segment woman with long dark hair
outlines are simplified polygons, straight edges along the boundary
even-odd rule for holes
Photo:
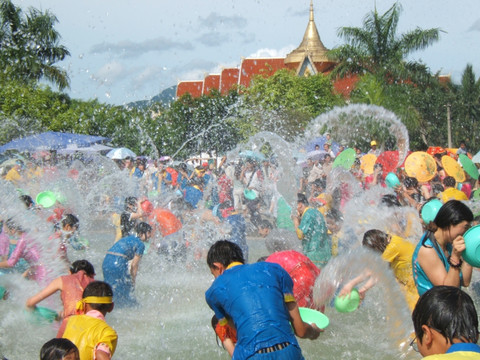
[[[427,230],[422,237],[415,250],[412,258],[413,274],[415,282],[419,295],[421,295],[434,286],[445,285],[458,287],[463,286],[468,286],[471,280],[472,272],[472,267],[462,260],[462,253],[465,249],[465,243],[463,235],[470,226],[470,223],[473,219],[472,211],[463,203],[457,200],[450,200],[441,207],[432,223],[427,224]]]

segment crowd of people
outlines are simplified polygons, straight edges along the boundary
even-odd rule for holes
[[[64,206],[59,199],[47,209],[25,193],[18,198],[27,211],[43,219],[51,228],[48,246],[70,274],[50,278],[44,246],[40,246],[32,229],[25,229],[15,216],[3,218],[0,236],[0,266],[1,270],[18,272],[42,285],[43,289],[27,299],[26,307],[33,312],[43,300],[60,291],[63,308],[59,316],[62,322],[55,339],[47,342],[41,350],[41,359],[110,359],[117,347],[117,333],[105,322],[105,316],[115,308],[139,306],[135,294],[135,283],[142,256],[152,251],[170,262],[205,261],[216,280],[206,292],[206,301],[214,313],[212,324],[225,349],[236,359],[303,359],[297,337],[315,340],[325,330],[301,320],[299,306],[322,311],[336,292],[341,297],[348,296],[355,287],[363,300],[371,288],[378,285],[378,276],[366,264],[363,272],[343,282],[340,289],[331,288],[318,298],[313,295],[316,279],[332,260],[359,246],[373,251],[388,263],[411,311],[416,337],[413,342],[424,356],[450,352],[473,353],[480,357],[477,314],[471,298],[459,288],[469,286],[474,268],[461,257],[466,247],[463,234],[479,220],[468,202],[479,187],[478,179],[467,175],[464,183],[459,183],[439,165],[433,178],[423,182],[411,176],[400,166],[395,171],[400,183],[392,187],[387,186],[382,164],[376,163],[369,173],[361,166],[362,151],[355,147],[356,158],[351,167],[338,169],[332,164],[345,148],[333,153],[329,135],[321,148],[319,144],[304,161],[293,159],[291,172],[297,190],[294,209],[276,187],[284,172],[274,154],[252,154],[232,159],[200,159],[196,163],[174,162],[168,157],[149,159],[143,157],[115,160],[118,174],[135,185],[124,196],[105,196],[104,202],[111,204],[109,216],[116,235],[102,262],[103,281],[97,281],[93,265],[86,259],[71,261],[71,252],[89,245],[80,240],[78,234],[80,223],[73,207]],[[30,183],[54,170],[52,162],[46,167],[37,162],[17,160],[1,181],[27,189]],[[348,218],[349,206],[366,193],[370,207],[378,209],[379,217],[386,216],[383,228],[370,227],[361,232]],[[247,235],[264,239],[268,255],[259,259],[251,259]],[[422,208],[433,199],[439,199],[443,204],[430,222],[422,218]],[[371,140],[369,154],[380,156],[376,140]],[[414,224],[421,227],[423,235],[415,240]],[[73,168],[66,172],[74,182],[78,177]],[[352,245],[351,234],[360,235],[360,240]],[[395,219],[386,219],[387,214],[395,214]],[[8,298],[8,289],[3,289],[3,297]],[[449,317],[450,326],[442,316]]]

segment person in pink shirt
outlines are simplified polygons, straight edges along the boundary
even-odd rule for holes
[[[11,222],[11,228],[14,233],[13,235],[19,236],[19,239],[15,248],[8,258],[8,259],[0,262],[0,268],[13,268],[22,258],[27,262],[29,266],[28,270],[24,272],[23,276],[37,281],[38,282],[42,282],[46,277],[46,269],[40,262],[40,252],[37,245],[33,243],[33,241],[25,232],[21,227]]]
[[[94,281],[95,273],[93,265],[86,260],[78,260],[74,262],[70,268],[70,274],[56,278],[42,290],[35,295],[29,298],[26,303],[26,307],[33,309],[37,304],[58,291],[60,291],[60,295],[64,309],[62,314],[63,320],[59,330],[58,329],[57,337],[62,337],[66,324],[70,316],[75,315],[76,305],[82,298],[83,292],[87,285]]]

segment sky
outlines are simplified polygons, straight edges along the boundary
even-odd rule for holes
[[[87,100],[97,99],[104,103],[120,105],[139,100],[147,100],[182,80],[202,80],[206,73],[214,74],[226,67],[239,67],[242,58],[267,57],[284,57],[301,43],[308,22],[310,0],[87,0],[12,0],[14,4],[26,10],[30,7],[53,13],[58,19],[56,27],[62,38],[61,43],[69,49],[71,56],[57,65],[65,69],[72,83],[68,92],[72,98]],[[410,31],[418,27],[422,29],[438,28],[442,30],[440,40],[426,49],[412,54],[409,59],[423,62],[435,73],[451,75],[453,82],[458,83],[467,64],[471,64],[478,79],[480,72],[480,0],[403,0],[398,33]],[[338,29],[345,26],[361,27],[364,17],[376,7],[381,15],[394,4],[394,0],[314,0],[314,17],[322,41],[329,50],[345,43],[337,34]]]

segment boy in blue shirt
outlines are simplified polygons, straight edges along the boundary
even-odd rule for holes
[[[293,293],[293,282],[289,275],[280,265],[273,263],[261,262],[245,265],[242,251],[238,245],[225,240],[215,242],[210,249],[207,256],[207,263],[215,279],[212,285],[206,292],[206,300],[219,320],[220,325],[224,326],[228,324],[227,317],[231,319],[237,331],[237,342],[233,355],[233,359],[254,359],[258,358],[267,359],[303,359],[302,352],[294,335],[304,338],[316,339],[321,331],[315,324],[311,325],[302,321]]]

